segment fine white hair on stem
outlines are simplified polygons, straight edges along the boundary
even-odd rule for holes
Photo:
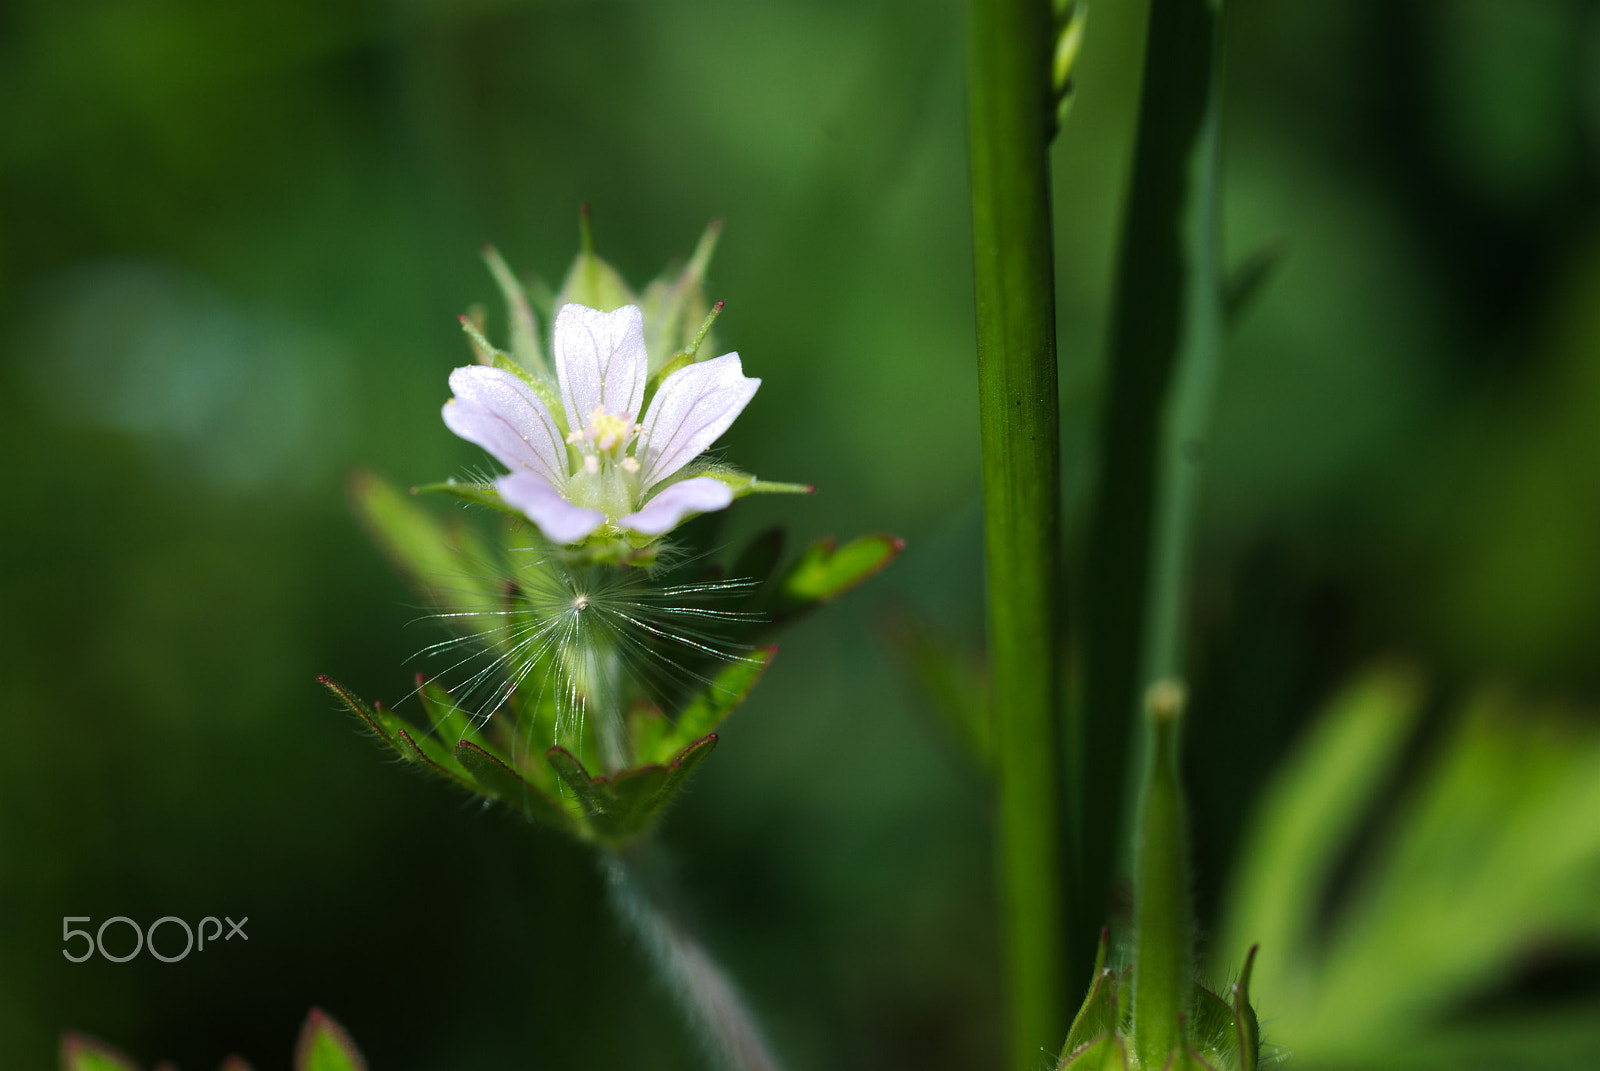
[[[783,1071],[753,1014],[729,976],[677,916],[666,910],[650,893],[630,863],[618,855],[610,855],[605,864],[607,882],[617,914],[642,943],[666,988],[678,1001],[699,1042],[723,1071]]]

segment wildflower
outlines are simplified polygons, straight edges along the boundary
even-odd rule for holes
[[[727,483],[710,475],[673,479],[726,431],[757,391],[761,380],[744,376],[737,352],[684,366],[662,379],[641,421],[649,370],[641,310],[632,304],[608,313],[569,303],[554,318],[553,349],[560,413],[553,413],[549,389],[504,367],[471,366],[455,369],[448,380],[454,396],[443,408],[443,419],[452,432],[486,450],[512,471],[494,481],[501,498],[532,521],[553,544],[577,544],[606,527],[652,539],[672,530],[688,516],[726,508],[735,496]]]

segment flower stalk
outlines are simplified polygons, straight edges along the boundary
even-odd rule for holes
[[[1119,814],[1104,815],[1104,807],[1123,801],[1135,716],[1146,688],[1156,681],[1183,675],[1183,638],[1193,521],[1206,446],[1222,329],[1218,226],[1218,62],[1222,0],[1164,0],[1151,4],[1132,178],[1120,243],[1099,457],[1100,477],[1095,491],[1084,575],[1080,738],[1072,753],[1095,758],[1072,769],[1074,827],[1082,833],[1083,890],[1087,903],[1106,903],[1126,825]]]
[[[702,944],[697,941],[677,915],[663,906],[661,866],[651,867],[646,878],[641,857],[648,849],[644,846],[630,853],[611,853],[604,858],[607,885],[618,916],[643,944],[667,991],[673,995],[708,1054],[723,1071],[781,1071],[781,1066],[735,985]]]
[[[1005,968],[1010,1014],[1009,1064],[1018,1070],[1035,1068],[1039,1051],[1063,1031],[1061,974],[1065,903],[1061,825],[1058,659],[1060,565],[1059,428],[1048,144],[1055,123],[1051,49],[1053,18],[1049,0],[973,0],[969,6],[968,111],[989,628],[999,799],[999,861]]]
[[[1183,689],[1175,680],[1162,680],[1151,687],[1146,700],[1147,752],[1141,788],[1136,846],[1134,904],[1137,946],[1132,975],[1132,1039],[1136,1066],[1159,1069],[1184,1042],[1183,1021],[1187,1018],[1193,983],[1187,820],[1179,767]]]

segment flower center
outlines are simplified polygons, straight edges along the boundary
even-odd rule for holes
[[[580,465],[572,475],[568,488],[568,498],[575,503],[599,510],[613,520],[632,511],[638,490],[639,461],[629,453],[643,427],[631,421],[627,414],[609,412],[602,406],[595,406],[587,425],[570,433],[565,441],[576,450]]]
[[[567,443],[578,447],[585,470],[592,474],[599,472],[602,462],[616,461],[628,472],[637,472],[638,462],[627,454],[627,449],[642,429],[642,425],[630,422],[626,414],[608,412],[601,406],[595,406],[587,426],[569,433]]]

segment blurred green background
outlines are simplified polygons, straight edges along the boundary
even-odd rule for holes
[[[469,359],[455,315],[496,294],[476,250],[492,240],[519,270],[557,280],[577,247],[577,205],[592,203],[599,250],[637,284],[689,250],[708,218],[725,221],[709,290],[729,303],[717,330],[764,388],[725,441],[729,458],[764,477],[816,483],[814,498],[742,501],[720,535],[731,542],[780,519],[800,538],[889,530],[909,543],[890,573],[798,630],[665,827],[700,922],[797,1068],[993,1067],[1000,1047],[986,791],[898,665],[883,624],[907,612],[972,648],[982,636],[977,436],[963,141],[962,6],[946,1],[692,2],[14,0],[0,10],[0,435],[7,466],[0,776],[0,1065],[46,1069],[66,1027],[193,1070],[238,1050],[260,1068],[285,1067],[295,1027],[314,1003],[342,1019],[378,1069],[699,1066],[671,1008],[605,914],[596,869],[584,852],[395,768],[313,681],[328,672],[367,696],[398,701],[437,631],[357,530],[343,488],[357,465],[415,484],[484,463],[438,421],[448,369]],[[1263,779],[1318,701],[1376,654],[1399,652],[1427,664],[1447,691],[1488,677],[1580,702],[1600,691],[1600,10],[1577,0],[1300,4],[1229,0],[1225,153],[1229,255],[1282,240],[1286,258],[1230,345],[1207,484],[1197,603],[1195,787],[1202,915],[1213,921],[1238,829]],[[1141,5],[1094,4],[1071,119],[1054,152],[1069,533],[1079,546],[1115,230],[1136,105]],[[61,917],[249,916],[248,935],[173,963],[63,960]],[[1594,992],[1597,942],[1505,986]]]

